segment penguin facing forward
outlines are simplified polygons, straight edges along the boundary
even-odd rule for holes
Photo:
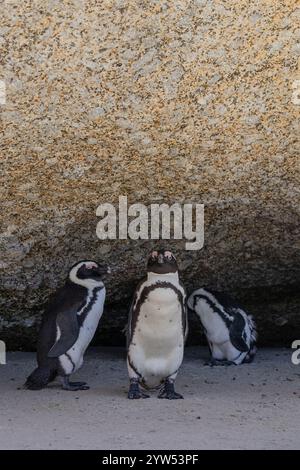
[[[138,286],[135,292],[130,310],[127,331],[127,364],[130,382],[128,395],[129,400],[149,397],[140,388],[153,389],[161,387],[158,398],[173,399],[184,398],[180,394],[175,392],[174,383],[183,359],[185,341],[187,334],[187,320],[186,297],[185,289],[180,282],[176,259],[170,251],[159,250],[151,253],[148,259],[147,268],[147,276]]]
[[[103,312],[104,303],[106,294],[102,276],[111,271],[108,267],[86,259],[77,263],[71,267],[65,285],[53,295],[43,316],[37,344],[37,360],[38,366],[26,380],[25,387],[31,390],[40,390],[59,375],[62,379],[62,389],[72,391],[89,389],[85,382],[70,382],[68,377],[82,366],[84,354],[93,337]]]
[[[252,362],[256,353],[256,343],[257,337],[256,326],[252,316],[245,312],[240,305],[227,295],[204,288],[197,289],[189,296],[187,304],[190,309],[195,312],[200,319],[205,332],[211,354],[211,365],[222,365],[239,364]]]

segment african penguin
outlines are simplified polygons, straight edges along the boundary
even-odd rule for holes
[[[175,392],[174,384],[178,371],[183,359],[185,338],[187,334],[186,296],[184,288],[180,282],[176,259],[170,251],[159,250],[151,253],[148,259],[146,278],[141,281],[135,292],[130,310],[127,331],[127,364],[130,382],[130,386],[128,394],[129,399],[147,398],[149,396],[142,391],[140,386],[147,389],[162,387],[157,398],[176,399],[184,398],[179,394]]]
[[[200,319],[203,326],[210,350],[212,359],[211,365],[237,364],[252,362],[256,352],[256,338],[257,340],[256,326],[252,316],[246,313],[238,303],[231,299],[228,295],[203,288],[196,290],[189,296],[187,304],[189,308],[197,314]]]
[[[37,351],[37,360],[38,366],[27,379],[25,387],[31,390],[40,390],[59,375],[62,379],[62,388],[66,390],[85,390],[89,388],[85,382],[69,382],[69,376],[80,368],[83,362],[83,357],[86,350],[93,337],[103,312],[105,297],[105,287],[102,279],[103,275],[110,272],[110,268],[89,260],[78,262],[70,268],[66,284],[53,295],[44,314],[38,338]]]

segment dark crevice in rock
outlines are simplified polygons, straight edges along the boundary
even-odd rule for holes
[[[259,337],[259,346],[290,346],[293,340],[300,339],[300,318],[299,314],[300,304],[300,292],[297,284],[288,285],[253,287],[246,289],[235,289],[232,293],[249,312],[253,314],[257,322]],[[0,333],[0,338],[7,342],[7,348],[11,350],[27,350],[31,351],[35,349],[36,337],[40,321],[41,311],[36,308],[29,311],[22,311],[25,320],[21,322],[21,315],[10,314],[11,320],[1,326]],[[107,304],[97,332],[91,345],[116,346],[125,346],[126,340],[124,329],[127,323],[127,315],[131,300],[130,295],[119,302]],[[199,321],[193,312],[189,312],[189,335],[187,345],[207,344],[206,343]],[[131,292],[134,289],[132,285]]]

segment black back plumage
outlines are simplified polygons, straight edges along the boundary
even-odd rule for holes
[[[37,351],[38,363],[46,361],[50,358],[57,357],[67,351],[75,342],[78,336],[79,330],[79,325],[77,313],[84,305],[87,291],[84,287],[67,281],[66,284],[55,293],[50,300],[44,314],[38,341]],[[60,328],[61,332],[61,336],[57,343],[55,343],[57,331],[57,324]],[[49,355],[50,350],[51,354]]]
[[[40,389],[56,378],[59,368],[58,356],[67,351],[75,342],[78,336],[79,328],[77,313],[84,305],[87,291],[84,287],[73,283],[68,280],[65,285],[56,291],[50,298],[44,313],[38,337],[37,346],[37,358],[38,366],[26,380],[25,387],[34,390]],[[56,343],[57,329],[57,323],[61,331],[61,336]]]

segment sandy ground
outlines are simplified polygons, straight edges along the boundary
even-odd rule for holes
[[[35,392],[20,388],[26,376],[32,369],[35,363],[35,355],[31,353],[8,353],[7,365],[0,365],[0,449],[173,449],[300,449],[300,367],[291,364],[291,349],[272,349],[260,350],[254,363],[249,365],[222,367],[204,366],[207,354],[205,347],[186,348],[186,356],[177,381],[177,390],[184,394],[184,400],[169,401],[156,399],[156,392],[148,399],[131,401],[127,399],[127,378],[124,349],[115,348],[92,349],[87,355],[83,367],[76,375],[78,379],[87,381],[91,387],[89,391],[71,392],[61,390],[58,383],[54,383],[46,389]]]

